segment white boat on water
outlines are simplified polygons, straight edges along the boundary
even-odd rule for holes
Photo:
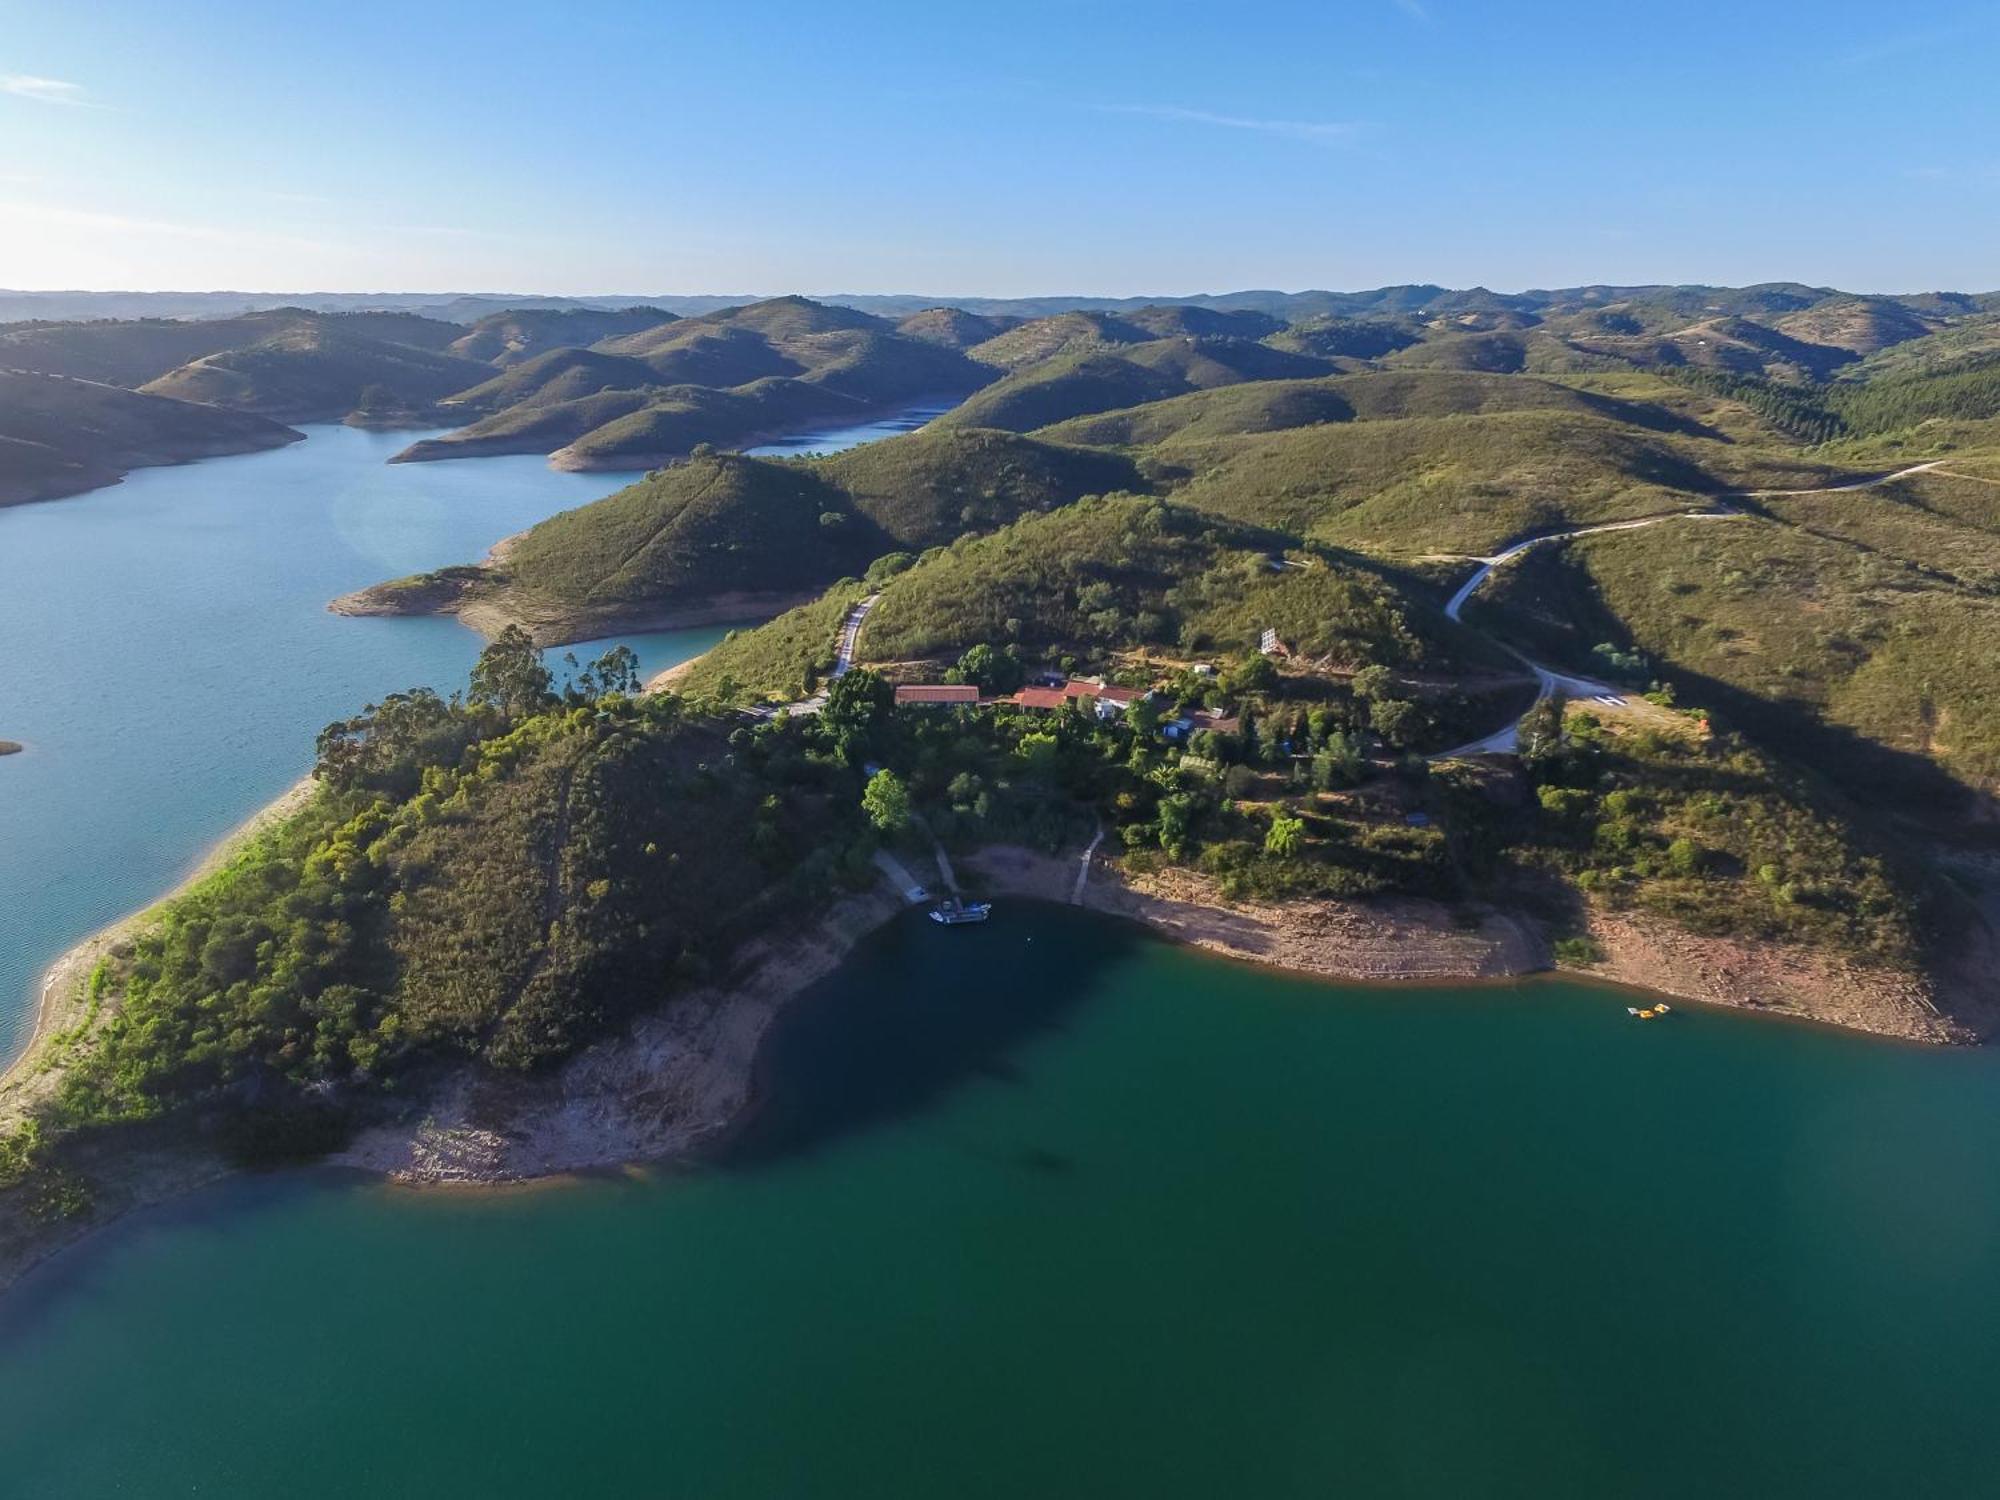
[[[983,902],[968,902],[948,897],[929,912],[930,920],[945,925],[951,925],[986,921],[990,915],[992,904]]]

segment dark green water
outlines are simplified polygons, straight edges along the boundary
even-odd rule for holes
[[[1709,1012],[1640,1027],[1613,994],[1555,982],[1473,991],[1346,991],[1202,959],[1068,909],[1012,905],[984,930],[895,924],[796,1010],[766,1051],[769,1107],[720,1162],[689,1173],[481,1197],[422,1195],[318,1177],[240,1183],[122,1228],[26,1280],[0,1307],[0,1445],[7,1493],[24,1495],[1260,1496],[1986,1495],[2000,1482],[2000,1251],[2000,1080],[1986,1055],[1929,1053]]]

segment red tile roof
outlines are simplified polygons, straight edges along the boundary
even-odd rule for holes
[[[977,704],[980,692],[976,685],[921,684],[896,686],[895,691],[895,703],[902,704]]]
[[[1026,687],[1013,695],[1011,701],[1022,707],[1038,709],[1054,709],[1064,706],[1066,689],[1039,687]]]

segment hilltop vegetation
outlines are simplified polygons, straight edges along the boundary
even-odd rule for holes
[[[525,308],[493,313],[474,322],[469,330],[450,344],[449,351],[461,357],[507,369],[553,349],[581,347],[642,332],[674,321],[674,314],[647,305],[615,309],[573,308]]]
[[[1029,365],[978,392],[940,421],[949,424],[1027,431],[1095,413],[1130,408],[1199,390],[1254,381],[1291,379],[1327,373],[1332,367],[1323,361],[1242,338],[1162,338],[1120,345],[1114,351],[1088,345]]]
[[[486,368],[473,361],[409,345],[395,344],[318,325],[284,331],[253,345],[204,356],[143,384],[141,391],[294,421],[337,420],[354,412],[376,417],[390,412],[421,411],[482,377]]]
[[[365,1104],[424,1064],[454,1057],[525,1071],[568,1054],[639,1009],[711,974],[746,932],[824,901],[847,841],[860,835],[857,800],[840,765],[793,756],[778,771],[729,753],[724,728],[687,714],[677,699],[633,697],[630,653],[612,653],[558,692],[524,640],[511,638],[487,652],[467,696],[448,702],[425,690],[395,695],[320,736],[316,794],[306,806],[165,908],[126,955],[92,981],[103,1010],[67,1056],[60,1085],[39,1114],[43,1137],[219,1111],[228,1137],[253,1151],[310,1148],[325,1140],[327,1117]],[[229,1124],[261,1132],[255,1141],[229,1136]]]
[[[906,336],[960,350],[964,350],[1001,334],[1022,320],[1003,316],[981,316],[956,307],[935,307],[913,313],[896,322],[897,331]]]
[[[789,297],[664,322],[581,349],[548,350],[462,392],[454,403],[489,415],[456,433],[415,444],[398,457],[410,461],[484,453],[545,452],[564,468],[638,470],[683,458],[698,445],[741,446],[821,422],[860,421],[875,411],[925,398],[972,391],[995,373],[969,360],[948,338],[912,336],[866,314]]]
[[[1038,659],[1073,651],[1097,661],[1116,649],[1150,646],[1195,652],[1248,649],[1264,628],[1278,628],[1294,651],[1345,668],[1377,664],[1420,670],[1463,664],[1457,653],[1484,658],[1425,601],[1416,604],[1387,579],[1331,554],[1313,553],[1287,561],[1288,538],[1138,496],[1108,496],[1067,506],[934,553],[888,582],[862,636],[862,656],[872,661],[954,656],[982,642],[1016,646]]]
[[[1332,542],[1406,556],[1433,553],[1481,554],[1538,529],[1643,516],[1701,503],[1725,486],[1663,437],[1595,415],[1557,409],[1526,409],[1463,417],[1413,418],[1330,424],[1290,431],[1251,434],[1176,457],[1193,475],[1177,493],[1188,504],[1234,518]]]
[[[1129,460],[993,431],[923,431],[827,459],[771,460],[704,452],[601,500],[551,518],[515,539],[498,565],[398,581],[349,604],[359,610],[480,606],[486,619],[528,622],[546,639],[585,639],[610,620],[686,616],[690,610],[728,619],[751,616],[861,570],[884,553],[920,550],[1094,493],[1144,483]]]
[[[730,638],[681,681],[700,700],[796,699],[825,684],[839,621],[866,590],[883,593],[858,643],[862,659],[907,674],[1014,678],[1032,666],[1168,677],[1166,707],[1229,709],[1239,725],[1183,751],[1122,723],[938,711],[926,722],[857,702],[869,745],[945,838],[1023,836],[1048,846],[1101,820],[1131,860],[1197,866],[1229,892],[1270,897],[1404,894],[1523,903],[1558,929],[1629,909],[1699,932],[1808,945],[1904,970],[1931,962],[1954,897],[1921,870],[1937,839],[1976,840],[1999,782],[2000,307],[1974,296],[1868,297],[1780,282],[1754,288],[1598,287],[1521,294],[1433,288],[1095,309],[894,308],[899,320],[792,297],[668,318],[646,308],[506,316],[447,338],[399,313],[362,325],[292,312],[236,320],[235,342],[198,350],[185,329],[0,333],[38,358],[112,361],[144,383],[238,404],[443,402],[477,421],[406,456],[543,451],[568,467],[665,467],[514,539],[490,565],[447,568],[370,591],[351,608],[453,609],[490,634],[516,621],[555,641],[635,624],[782,615]],[[581,907],[551,916],[546,848],[562,844],[571,788],[608,807],[646,776],[709,794],[741,821],[779,796],[777,848],[831,848],[822,876],[863,851],[855,725],[763,728],[588,694],[492,725],[469,709],[412,709],[420,765],[275,856],[300,870],[344,836],[393,900],[340,939],[381,967],[339,971],[366,1026],[330,1021],[325,1053],[354,1075],[396,1049],[531,1066],[565,1054],[681,953],[618,937],[641,906],[615,910],[599,944]],[[1604,720],[1537,707],[1514,757],[1436,764],[1423,757],[1492,733],[1536,688],[1495,641],[1639,695]],[[714,450],[939,394],[972,395],[925,431],[824,459],[764,460]],[[1456,628],[1440,607],[1473,558],[1535,533],[1718,507],[1747,515],[1592,535],[1529,552],[1495,574]],[[257,928],[237,974],[283,1022],[285,1058],[322,1046],[272,968],[306,964],[314,938]],[[207,932],[164,955],[160,1042],[196,1036],[190,955],[208,953]],[[795,767],[825,805],[752,784],[761,754]],[[1944,469],[1847,494],[1775,494],[1857,481],[1933,456]],[[615,840],[580,888],[647,879]],[[112,1071],[111,1115],[167,1084]],[[738,905],[773,887],[763,867],[715,882]],[[690,904],[663,930],[730,932],[719,912]],[[398,370],[372,398],[341,382],[362,368]],[[1290,653],[1282,666],[1254,654],[1266,630]],[[266,1045],[246,1019],[228,1049]],[[1158,664],[1218,661],[1212,679]],[[729,845],[701,814],[692,834]]]
[[[1085,349],[1053,357],[984,389],[940,419],[940,425],[982,427],[1024,432],[1082,414],[1141,405],[1183,393],[1190,387],[1172,373],[1156,371],[1117,356]]]

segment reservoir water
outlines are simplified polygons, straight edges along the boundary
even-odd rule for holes
[[[451,619],[348,619],[326,613],[328,600],[373,581],[481,556],[500,537],[617,488],[624,476],[561,474],[536,456],[393,466],[385,461],[414,437],[325,425],[285,450],[135,472],[121,485],[75,498],[0,510],[0,737],[25,742],[28,753],[0,760],[0,1059],[11,1058],[31,1030],[40,972],[72,942],[167,890],[211,843],[310,768],[314,735],[328,722],[399,688],[461,686],[481,641]],[[631,638],[650,671],[707,648],[720,627]],[[572,647],[583,660],[602,646]]]
[[[1987,1054],[1930,1052],[1692,1009],[1674,1025],[1633,1025],[1618,994],[1549,981],[1505,989],[1348,990],[1194,956],[1073,909],[1011,903],[982,929],[900,920],[791,1012],[765,1053],[767,1109],[718,1162],[682,1173],[474,1196],[414,1193],[320,1175],[242,1181],[123,1225],[28,1277],[0,1306],[0,1447],[11,1492],[40,1497],[189,1494],[768,1497],[1587,1497],[1986,1495],[2000,1469],[2000,1262],[2000,1089]]]
[[[225,1495],[1090,1496],[1943,1496],[1992,1494],[1999,1469],[2000,1077],[1988,1052],[1935,1052],[1691,1008],[1672,1024],[1632,1025],[1621,996],[1556,981],[1488,989],[1347,990],[1207,960],[1074,910],[1012,903],[979,929],[899,920],[785,1017],[763,1053],[762,1110],[716,1160],[696,1168],[486,1195],[414,1194],[326,1173],[243,1179],[118,1224],[28,1276],[0,1301],[0,1495]],[[112,491],[0,513],[0,734],[31,746],[0,764],[0,1017],[19,1032],[34,976],[62,947],[169,886],[207,844],[300,774],[321,724],[399,686],[459,683],[479,642],[450,620],[342,620],[325,600],[376,578],[474,557],[498,537],[616,485],[518,458],[389,468],[380,461],[408,439],[335,428],[281,452],[137,474]],[[649,670],[701,648],[714,631],[640,639]]]
[[[956,406],[960,398],[939,398],[863,423],[796,434],[743,450],[752,456],[771,457],[792,457],[835,452],[916,430]]]

